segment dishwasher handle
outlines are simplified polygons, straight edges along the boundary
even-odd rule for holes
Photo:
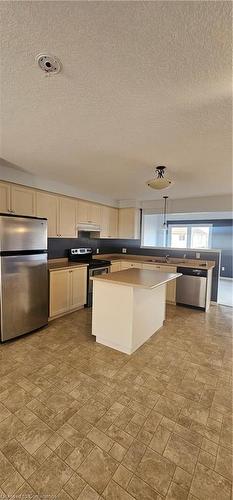
[[[203,277],[207,278],[207,270],[205,270],[194,268],[182,267],[178,267],[177,269],[177,273],[181,273],[183,275],[198,277]]]

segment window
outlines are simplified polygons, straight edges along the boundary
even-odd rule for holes
[[[187,233],[188,235],[187,227],[183,226],[179,226],[177,227],[171,227],[171,247],[180,248],[187,248]]]
[[[189,248],[206,249],[211,247],[211,225],[189,224],[190,225],[176,225],[170,224],[168,230],[168,246],[175,248]]]
[[[142,225],[142,234],[141,243],[142,247],[161,248],[167,247],[181,249],[189,248],[198,249],[206,249],[211,248],[212,242],[212,223],[206,222],[196,219],[192,223],[192,214],[186,214],[185,218],[181,219],[181,214],[169,214],[168,225],[167,230],[164,230],[163,221],[163,214],[151,213],[143,210]]]

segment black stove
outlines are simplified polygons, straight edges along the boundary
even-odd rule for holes
[[[73,262],[84,263],[88,264],[88,265],[90,269],[99,268],[105,266],[110,266],[111,262],[106,260],[98,259],[93,259],[93,250],[90,248],[72,248],[74,249],[69,249],[69,260]]]
[[[89,268],[93,269],[95,268],[99,268],[104,266],[107,267],[105,266],[110,266],[111,264],[111,262],[106,260],[98,259],[92,259],[87,263],[89,264]]]

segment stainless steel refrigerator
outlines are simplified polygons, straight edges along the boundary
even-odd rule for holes
[[[39,328],[47,324],[48,320],[48,283],[47,260],[47,221],[46,219],[0,214],[0,337],[2,342],[19,336]]]

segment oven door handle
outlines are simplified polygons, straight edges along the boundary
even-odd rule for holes
[[[91,276],[93,271],[102,270],[107,270],[108,273],[109,271],[109,267],[111,266],[103,266],[105,267],[91,268],[89,271],[89,273]]]

